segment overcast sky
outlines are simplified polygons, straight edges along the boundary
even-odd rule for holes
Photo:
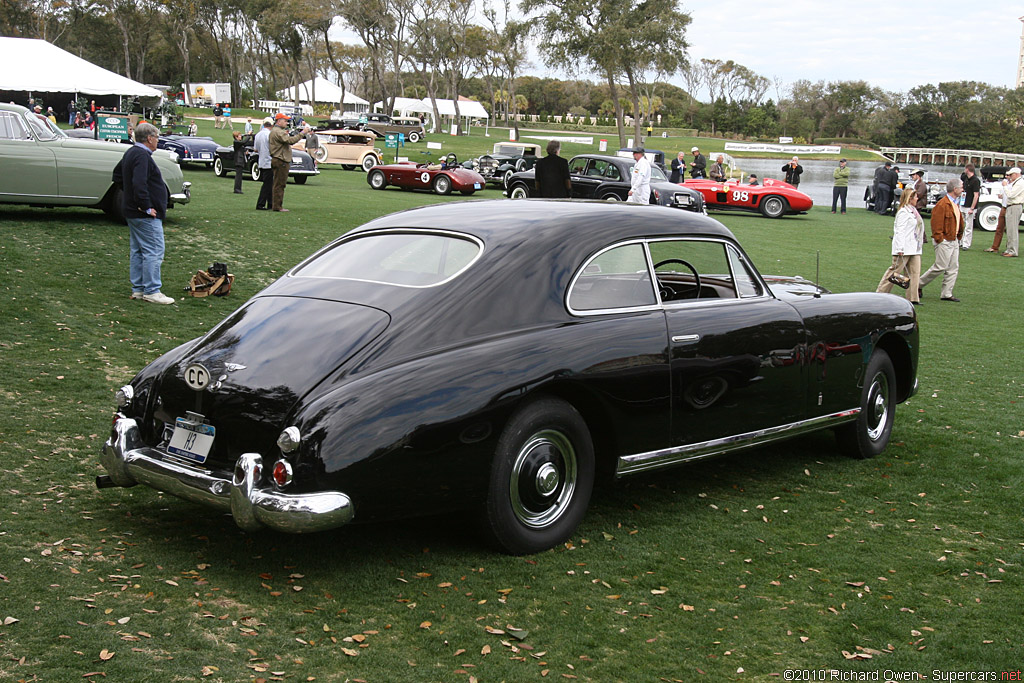
[[[792,0],[782,3],[742,0],[684,0],[683,9],[693,17],[687,36],[691,61],[706,58],[735,61],[770,79],[778,76],[788,85],[797,80],[863,80],[888,90],[904,91],[921,84],[965,80],[979,81],[1014,88],[1022,27],[1018,18],[1024,14],[1024,2],[997,2],[866,0],[830,4],[819,0]]]
[[[1024,2],[979,2],[942,0],[863,0],[830,4],[819,0],[790,0],[785,3],[756,0],[683,0],[681,7],[693,17],[686,35],[692,62],[704,58],[735,61],[770,79],[781,78],[784,90],[796,80],[866,80],[870,85],[901,93],[921,84],[965,80],[979,81],[1002,87],[1014,87],[1023,24],[1017,19],[1024,14]],[[526,73],[568,79],[570,74],[547,68],[533,49],[533,63]],[[331,39],[358,44],[358,36],[336,25]],[[599,75],[581,74],[592,81],[603,82]],[[766,96],[778,99],[773,85]],[[683,87],[681,76],[673,81]]]

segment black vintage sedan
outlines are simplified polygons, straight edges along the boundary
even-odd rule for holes
[[[292,161],[289,168],[289,177],[297,184],[305,184],[309,177],[320,173],[312,157],[307,152],[293,148],[291,151]],[[235,159],[233,147],[217,146],[214,164],[214,172],[219,177],[224,177],[235,174]],[[245,148],[245,170],[254,181],[259,181],[263,171],[259,166],[258,154],[250,141]]]
[[[214,163],[218,146],[211,137],[203,137],[172,134],[163,134],[159,136],[158,148],[170,151],[177,155],[181,164],[189,163],[202,164],[211,167]]]
[[[346,234],[296,266],[205,335],[162,355],[120,390],[111,436],[104,447],[99,487],[144,485],[227,511],[243,529],[311,532],[363,521],[463,509],[473,510],[498,549],[516,554],[537,552],[567,540],[585,514],[597,474],[628,476],[826,428],[836,429],[839,446],[856,457],[871,457],[887,447],[897,405],[915,392],[919,329],[912,306],[901,297],[870,293],[833,294],[803,279],[762,277],[728,229],[706,216],[664,208],[599,202],[490,200],[441,204],[384,216]]]
[[[583,154],[573,157],[569,162],[569,170],[573,188],[572,194],[574,198],[614,201],[627,201],[630,188],[630,178],[635,162],[633,158],[592,154]],[[670,183],[661,169],[652,164],[650,203],[675,207],[706,214],[702,193],[678,184]],[[535,168],[512,175],[508,180],[506,194],[510,198],[517,199],[536,196],[535,181]]]

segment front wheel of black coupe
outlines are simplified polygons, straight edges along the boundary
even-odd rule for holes
[[[835,430],[840,449],[847,455],[860,459],[871,458],[881,453],[886,447],[890,438],[895,416],[896,396],[895,372],[889,355],[883,349],[876,349],[868,364],[860,402],[860,412],[856,420]]]
[[[589,503],[594,480],[594,451],[591,436],[584,420],[572,406],[558,399],[546,398],[531,402],[513,416],[502,433],[492,462],[484,522],[486,531],[500,550],[515,555],[535,553],[552,547],[567,540],[583,518]]]

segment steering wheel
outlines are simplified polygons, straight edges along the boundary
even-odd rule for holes
[[[458,165],[458,161],[455,153],[448,153],[445,158],[443,162],[445,168],[450,169],[454,168]]]
[[[656,263],[654,266],[655,272],[660,267],[667,264],[674,263],[682,265],[691,271],[694,277],[695,285],[693,296],[688,298],[700,298],[701,286],[701,282],[700,277],[695,267],[690,263],[682,259],[674,258],[669,258]],[[663,301],[675,298],[677,292],[671,287],[659,281],[659,292]]]

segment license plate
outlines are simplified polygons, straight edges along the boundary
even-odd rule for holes
[[[474,183],[474,189],[476,190],[480,190],[481,188],[481,184],[479,183]]]
[[[210,153],[201,153],[200,157],[206,159],[210,159],[212,158],[212,154]]]
[[[201,464],[207,459],[215,437],[215,427],[205,424],[199,424],[187,421],[183,418],[177,418],[175,428],[167,450],[173,454]]]

